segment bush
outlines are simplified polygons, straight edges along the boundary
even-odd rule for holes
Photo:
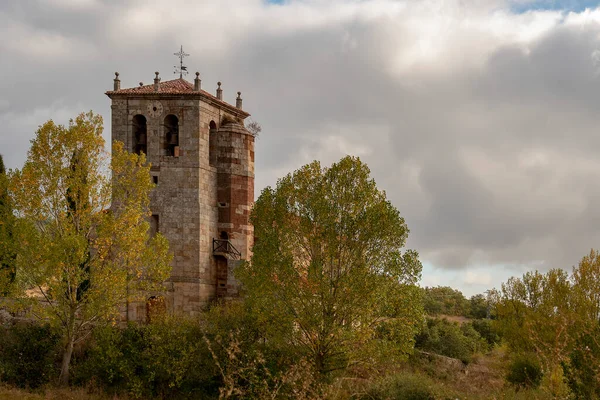
[[[564,371],[565,378],[571,391],[577,399],[600,399],[600,381],[597,376],[600,370],[600,345],[597,338],[600,336],[600,328],[596,328],[594,332],[582,334],[577,340],[576,344],[569,357],[568,362],[563,362],[562,367]]]
[[[469,306],[468,317],[475,319],[484,319],[488,317],[489,309],[489,304],[486,298],[483,294],[478,294],[473,296],[469,300]]]
[[[110,393],[127,392],[132,398],[218,398],[269,398],[276,394],[280,397],[301,398],[318,392],[319,387],[309,366],[291,354],[284,354],[262,339],[256,322],[245,312],[243,302],[234,302],[214,307],[203,316],[202,323],[180,317],[166,316],[147,325],[129,324],[125,328],[105,327],[96,330],[85,352],[74,360],[74,381],[80,385],[93,381]]]
[[[506,377],[507,381],[513,385],[528,388],[538,388],[543,376],[541,365],[534,355],[527,354],[525,355],[519,355],[510,363],[508,373]]]
[[[307,399],[320,398],[321,384],[316,378],[316,374],[309,362],[298,355],[288,343],[282,346],[278,341],[265,339],[264,332],[254,314],[248,311],[244,302],[234,301],[215,305],[204,315],[204,337],[220,375],[220,398],[242,398],[249,399],[280,398]]]
[[[458,359],[465,363],[471,362],[474,353],[487,350],[487,345],[478,333],[473,328],[470,324],[464,324],[460,326],[456,323],[451,322],[445,319],[428,319],[426,324],[420,333],[415,337],[415,347],[422,350],[431,352],[449,357]]]
[[[478,332],[481,337],[487,342],[489,346],[493,346],[501,341],[497,331],[494,327],[491,320],[487,319],[480,319],[478,320],[472,320],[471,324],[474,330]]]
[[[358,398],[367,399],[380,400],[389,399],[418,400],[435,400],[435,395],[433,389],[434,384],[426,377],[409,373],[404,373],[391,376],[379,382],[367,390],[363,396]]]
[[[76,360],[74,368],[74,377],[78,383],[85,383],[94,380],[108,391],[126,391],[135,398],[146,398],[158,396],[165,398],[180,397],[204,397],[215,396],[218,392],[219,382],[214,364],[202,338],[203,333],[198,323],[182,318],[168,317],[147,325],[129,324],[126,328],[106,327],[96,330],[91,344],[80,362]]]
[[[470,304],[469,302],[460,291],[448,287],[437,286],[439,287],[427,287],[423,289],[423,297],[424,309],[427,314],[432,316],[440,314],[453,315],[468,315]]]
[[[55,364],[59,353],[59,335],[47,325],[23,324],[0,329],[0,380],[22,388],[27,387],[36,388],[48,382],[54,377],[57,369]]]

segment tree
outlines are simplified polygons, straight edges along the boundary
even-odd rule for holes
[[[167,240],[159,234],[150,237],[148,219],[150,215],[148,195],[153,186],[145,156],[128,153],[121,143],[114,142],[112,160],[105,151],[102,136],[102,118],[90,112],[71,120],[67,127],[48,121],[37,130],[23,168],[10,174],[10,190],[16,214],[15,240],[22,245],[17,248],[16,298],[28,309],[33,317],[50,322],[61,334],[64,343],[60,380],[61,385],[68,383],[70,362],[74,344],[86,338],[93,326],[114,320],[123,302],[141,297],[144,290],[158,289],[170,273],[170,259]]]
[[[316,371],[323,375],[335,370],[373,359],[375,345],[394,345],[399,355],[412,351],[414,335],[423,318],[420,293],[417,285],[422,267],[414,250],[401,251],[409,232],[404,220],[371,178],[369,168],[357,158],[348,156],[328,168],[322,168],[317,161],[307,165],[279,180],[275,189],[266,187],[254,205],[251,217],[257,239],[250,262],[239,267],[235,275],[241,281],[251,307],[268,329],[269,343],[282,343],[310,360]]]
[[[570,293],[571,299],[570,303],[578,319],[570,326],[575,343],[569,361],[565,366],[565,374],[572,390],[578,398],[600,399],[600,252],[592,249],[589,254],[582,258],[577,267],[573,269],[571,280],[573,289]]]
[[[8,181],[2,155],[0,155],[0,295],[7,295],[9,292],[15,277],[15,256],[13,240],[14,218],[12,207],[8,192]]]
[[[572,309],[572,286],[567,272],[559,269],[553,269],[544,274],[535,271],[525,273],[522,278],[510,278],[506,283],[502,284],[502,297],[496,307],[498,315],[498,326],[503,334],[504,338],[513,349],[523,352],[535,352],[540,358],[543,367],[547,371],[563,361],[572,347],[572,338],[568,329],[577,321],[577,315]]]
[[[495,305],[497,320],[493,322],[501,331],[505,340],[513,353],[533,353],[540,363],[547,380],[544,385],[556,396],[565,390],[565,379],[576,396],[583,398],[600,398],[600,343],[598,339],[600,331],[599,318],[600,256],[597,251],[592,250],[574,269],[571,275],[561,269],[553,269],[544,274],[537,272],[528,272],[521,278],[512,278],[502,285],[502,292]]]
[[[422,329],[416,337],[416,347],[420,349],[453,358],[459,359],[465,363],[471,363],[474,353],[486,351],[488,347],[486,342],[470,323],[459,324],[446,319],[434,318],[428,318]]]
[[[472,318],[479,319],[483,319],[488,317],[489,304],[487,299],[485,295],[481,294],[477,294],[470,297],[469,302],[469,310],[468,315]]]
[[[424,290],[424,301],[425,311],[430,315],[437,315],[439,314],[467,316],[469,305],[468,301],[464,296],[461,291],[452,288],[448,286],[438,286],[436,287],[426,287]]]

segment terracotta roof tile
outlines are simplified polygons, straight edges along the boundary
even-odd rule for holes
[[[183,79],[176,79],[174,80],[166,81],[160,83],[158,92],[164,94],[178,94],[195,93],[193,84]],[[117,91],[111,91],[110,94],[149,94],[154,93],[154,84],[150,84],[131,88],[121,89]]]
[[[130,88],[121,89],[116,91],[107,91],[106,94],[110,96],[113,95],[149,95],[153,94],[176,95],[196,95],[200,94],[228,107],[235,109],[235,107],[226,102],[203,90],[197,91],[194,90],[194,85],[184,79],[181,78],[168,81],[161,82],[159,86],[159,91],[155,93],[153,84],[146,85]],[[242,114],[251,115],[244,111],[236,109]]]

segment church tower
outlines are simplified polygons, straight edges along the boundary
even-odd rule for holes
[[[139,153],[144,152],[152,166],[151,175],[156,186],[150,195],[151,223],[152,229],[161,233],[169,240],[173,258],[171,276],[167,283],[167,292],[151,296],[146,304],[128,304],[126,313],[129,320],[144,320],[149,315],[151,304],[158,299],[171,312],[198,315],[213,299],[237,296],[238,286],[231,272],[240,261],[249,258],[253,239],[253,228],[248,220],[254,197],[254,136],[245,129],[243,120],[250,115],[242,109],[242,100],[239,92],[234,106],[224,101],[220,81],[215,96],[201,89],[201,82],[198,72],[193,84],[182,78],[162,82],[157,71],[153,84],[121,89],[119,75],[115,72],[114,89],[105,93],[111,99],[112,139],[123,142],[129,151]]]

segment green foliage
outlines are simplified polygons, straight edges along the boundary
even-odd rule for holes
[[[229,334],[226,346],[219,336],[212,343],[205,337],[206,342],[222,378],[222,383],[219,389],[219,399],[258,399],[273,398],[310,399],[319,398],[321,386],[316,380],[316,375],[311,365],[303,359],[292,365],[279,366],[273,370],[273,366],[269,366],[267,361],[260,351],[254,350],[248,352],[242,350],[237,339],[238,332],[234,331]],[[215,351],[215,347],[221,348],[226,355],[219,357]]]
[[[449,321],[445,319],[435,319],[429,318],[421,331],[416,337],[415,347],[422,350],[461,360],[464,364],[471,362],[475,353],[480,352],[485,352],[488,347],[486,342],[470,324],[463,324],[462,326],[457,323]]]
[[[447,315],[465,316],[469,314],[469,302],[460,291],[446,286],[439,286],[435,287],[427,287],[423,289],[424,307],[425,311],[428,315],[433,316],[442,314]]]
[[[487,342],[490,347],[495,345],[499,343],[501,339],[492,321],[487,319],[478,319],[476,320],[472,320],[470,323],[473,329]]]
[[[12,204],[10,200],[8,189],[8,181],[2,155],[0,155],[0,296],[5,296],[9,294],[12,288],[14,282],[16,269],[16,256],[14,238],[14,225],[15,221],[13,213]]]
[[[129,324],[126,328],[105,327],[95,331],[92,343],[80,359],[75,359],[74,372],[77,383],[82,384],[93,381],[111,393],[127,392],[133,398],[246,398],[250,399],[279,398],[315,398],[319,388],[314,379],[315,375],[310,365],[304,360],[284,357],[255,335],[255,324],[243,310],[243,303],[236,302],[214,307],[205,315],[201,324],[188,319],[168,317],[146,325]]]
[[[600,353],[597,339],[599,331],[600,303],[598,296],[600,289],[600,254],[593,250],[583,258],[570,275],[562,270],[552,270],[544,274],[537,272],[525,273],[522,278],[512,278],[502,286],[502,290],[495,307],[497,318],[494,323],[513,353],[534,353],[537,357],[547,375],[546,389],[558,396],[565,392],[564,383],[566,381],[575,395],[590,398],[596,395],[600,386]]]
[[[0,328],[0,381],[20,387],[36,388],[49,382],[56,374],[55,364],[59,350],[59,334],[48,325],[24,324]]]
[[[367,389],[364,395],[354,396],[358,399],[371,400],[401,399],[406,400],[435,400],[436,398],[433,386],[436,384],[430,379],[425,376],[404,372],[406,373],[396,374],[386,378]]]
[[[600,382],[598,378],[598,362],[600,359],[600,343],[597,341],[600,336],[600,326],[594,331],[583,334],[578,338],[573,350],[568,359],[562,365],[567,383],[572,392],[577,399],[600,399]]]
[[[484,319],[488,317],[489,302],[483,294],[478,294],[473,296],[469,300],[469,306],[468,317],[475,319]]]
[[[252,312],[248,308],[248,303],[241,301],[231,301],[214,304],[203,316],[203,331],[208,340],[213,341],[219,338],[227,348],[230,333],[236,331],[235,339],[244,352],[250,352],[254,349],[259,349],[263,352],[268,351],[274,347],[270,346],[265,346],[266,338],[260,322]]]
[[[373,362],[370,352],[364,350],[385,337],[375,340],[380,325],[385,323],[387,315],[394,314],[397,322],[394,326],[396,354],[406,354],[412,349],[412,339],[422,314],[421,303],[406,300],[416,298],[415,287],[420,277],[421,267],[416,251],[400,252],[409,233],[403,218],[369,177],[369,169],[358,158],[346,157],[329,168],[322,168],[316,161],[279,180],[276,189],[269,187],[263,190],[253,209],[252,220],[257,238],[251,262],[239,267],[235,275],[243,283],[248,304],[262,326],[269,342],[307,358],[322,376],[358,362]]]
[[[76,360],[74,375],[77,381],[83,383],[93,380],[104,387],[108,391],[125,391],[135,398],[146,398],[157,396],[164,398],[171,398],[177,395],[181,397],[198,397],[215,396],[219,384],[216,370],[211,357],[202,338],[203,332],[197,323],[186,319],[170,317],[148,325],[129,324],[126,328],[104,327],[95,331],[92,344],[82,360]]]
[[[536,388],[540,385],[543,375],[541,365],[535,356],[531,354],[526,354],[522,355],[518,355],[509,365],[506,380],[513,385],[528,388]]]
[[[241,301],[233,301],[214,305],[203,317],[204,340],[207,344],[220,377],[220,398],[254,398],[259,399],[276,397],[280,398],[307,399],[317,398],[321,388],[315,377],[314,369],[297,351],[276,341],[267,340],[266,327],[248,307],[248,303]]]
[[[572,349],[574,336],[578,334],[576,330],[578,315],[573,306],[576,300],[572,298],[574,291],[568,275],[565,271],[555,269],[543,274],[536,272],[529,272],[523,275],[522,279],[512,278],[502,286],[502,293],[501,298],[496,307],[497,318],[495,326],[514,352],[535,352],[542,363],[544,370],[552,370],[554,365],[564,359]]]

